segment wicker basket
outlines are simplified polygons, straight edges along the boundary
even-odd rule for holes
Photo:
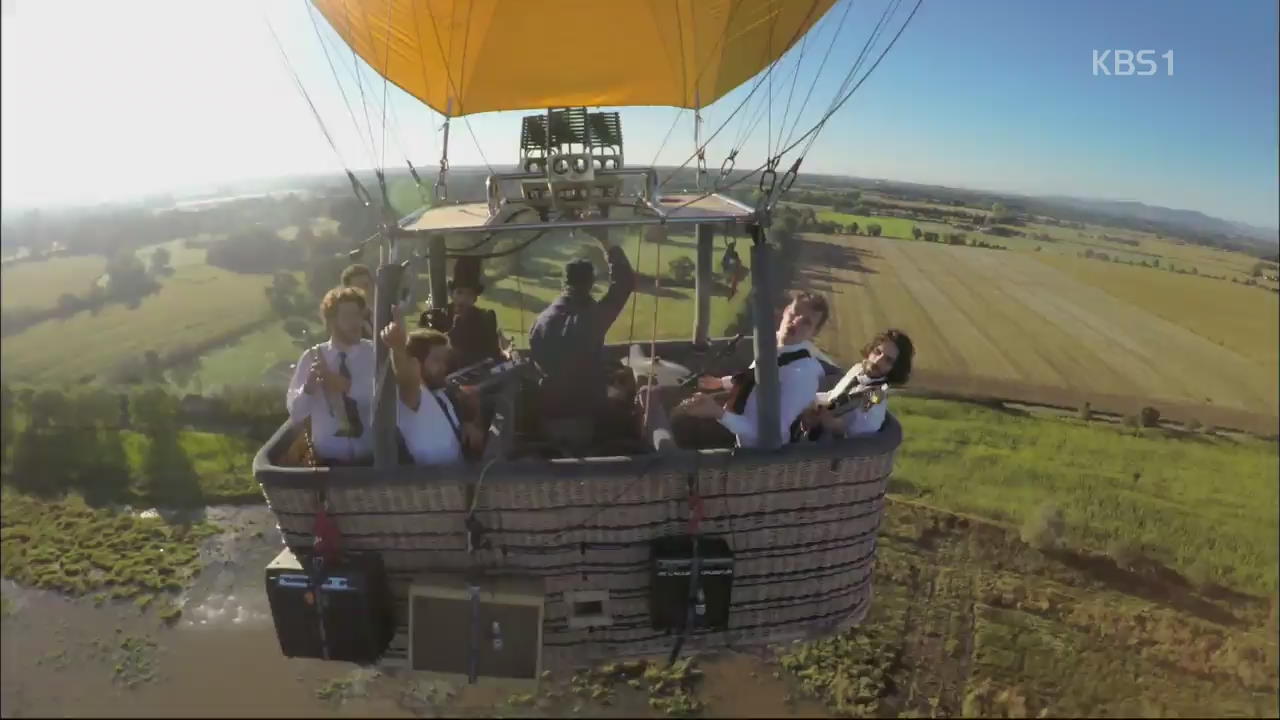
[[[796,444],[777,452],[713,450],[579,460],[523,460],[443,467],[400,466],[384,472],[367,467],[316,467],[307,460],[306,425],[282,427],[255,458],[255,475],[290,547],[310,549],[318,490],[324,489],[347,548],[381,551],[390,572],[406,574],[476,569],[491,573],[542,576],[548,594],[544,625],[545,668],[666,651],[674,638],[650,629],[647,614],[650,540],[686,531],[689,483],[695,484],[704,504],[703,532],[726,537],[735,555],[735,573],[729,631],[692,634],[687,645],[691,650],[786,641],[857,624],[870,604],[876,542],[887,485],[903,431],[891,414],[877,435],[829,444]],[[609,589],[613,626],[591,630],[569,629],[565,591]],[[483,526],[490,546],[471,555],[466,550],[464,523],[474,488],[475,516]]]

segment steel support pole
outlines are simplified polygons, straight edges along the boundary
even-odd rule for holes
[[[773,292],[770,265],[771,248],[767,244],[764,228],[759,225],[752,225],[751,230],[753,242],[751,253],[752,296],[753,306],[755,371],[756,386],[753,392],[757,400],[758,447],[766,449],[776,449],[782,446],[783,439],[780,435],[780,409],[776,330],[773,303]]]

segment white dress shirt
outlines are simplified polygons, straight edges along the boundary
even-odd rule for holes
[[[842,424],[844,437],[873,434],[879,431],[885,420],[887,409],[887,398],[889,387],[886,383],[878,391],[881,400],[877,403],[860,405],[839,418]],[[862,363],[853,366],[831,391],[817,393],[816,401],[823,404],[828,403],[840,392],[841,386],[854,387],[867,384],[869,378],[863,374]]]
[[[816,351],[808,341],[779,347],[777,352],[779,356],[802,349],[810,352],[811,356],[797,360],[778,368],[780,395],[779,409],[780,437],[784,445],[789,441],[791,425],[813,401],[825,372],[821,364],[811,355]],[[726,411],[719,420],[722,425],[736,435],[738,447],[755,447],[759,444],[758,431],[758,387],[749,395],[742,415]]]
[[[432,391],[422,385],[418,410],[412,410],[398,397],[397,422],[406,446],[415,463],[421,465],[433,465],[454,463],[462,461],[462,450],[455,427],[460,432],[461,427],[456,410],[444,390]]]
[[[320,459],[354,462],[364,460],[373,454],[373,437],[371,423],[375,368],[375,350],[371,340],[365,339],[350,347],[340,347],[330,340],[308,349],[300,357],[287,392],[286,403],[291,423],[310,417],[313,449]],[[328,393],[319,384],[309,395],[304,390],[316,352],[320,353],[331,373],[339,373],[344,359],[351,376],[351,386],[346,394]],[[346,397],[353,401],[359,426],[348,419]]]

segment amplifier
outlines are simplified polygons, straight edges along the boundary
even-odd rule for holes
[[[692,538],[686,534],[655,539],[651,544],[650,615],[653,630],[683,629],[686,621],[693,556]],[[718,537],[698,536],[699,565],[698,593],[695,603],[695,628],[722,629],[728,626],[734,568],[732,551],[724,540]]]
[[[343,565],[326,569],[317,580],[291,550],[286,548],[266,568],[266,590],[282,653],[287,657],[317,658],[366,664],[378,659],[391,641],[394,630],[393,614],[382,557],[377,553],[350,552],[345,555]]]
[[[414,581],[409,594],[409,663],[412,670],[469,675],[473,665],[477,676],[511,678],[536,679],[541,671],[542,628],[545,594],[541,578],[485,577],[472,584],[458,576],[421,576]]]

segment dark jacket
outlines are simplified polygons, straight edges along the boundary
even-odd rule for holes
[[[446,305],[446,310],[451,320],[451,325],[447,332],[451,346],[454,350],[454,361],[455,369],[469,366],[487,359],[498,359],[501,354],[499,345],[496,313],[489,309],[474,308],[465,314],[459,315],[454,314],[453,303]]]
[[[634,273],[623,250],[613,245],[606,252],[609,265],[610,286],[599,302],[585,294],[566,292],[541,313],[532,327],[529,337],[531,357],[543,374],[540,397],[542,416],[552,418],[596,416],[605,402],[607,381],[603,353],[605,337],[612,324],[622,311],[636,284]]]

